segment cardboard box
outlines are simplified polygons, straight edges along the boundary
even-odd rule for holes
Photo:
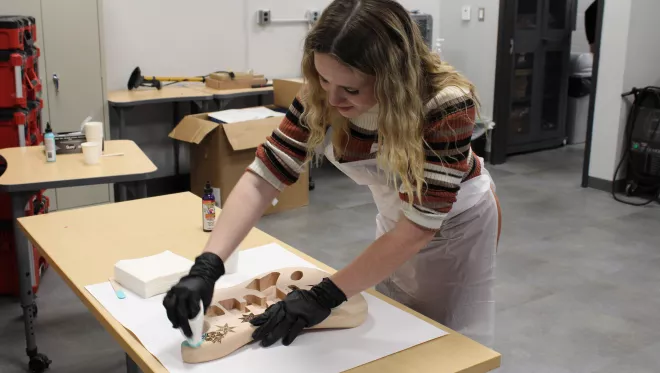
[[[82,132],[78,131],[76,132],[63,132],[55,134],[55,140],[56,154],[67,154],[82,153],[82,143],[86,142],[86,137]],[[102,149],[104,149],[104,139],[102,145]]]
[[[206,78],[205,85],[210,88],[221,90],[234,89],[241,89],[250,88],[254,85],[263,85],[267,84],[267,80],[262,76],[249,76],[249,77],[230,79],[221,80],[212,78]]]
[[[277,117],[227,124],[221,124],[209,120],[206,113],[185,116],[168,136],[174,139],[190,143],[191,192],[202,197],[205,182],[209,180],[219,196],[221,208],[233,188],[255,157],[255,150],[280,124],[282,117]],[[298,181],[284,190],[278,198],[278,203],[267,210],[266,214],[289,210],[307,205],[309,198],[309,177],[306,170],[301,175]],[[274,80],[274,104],[269,108],[288,108],[301,86],[301,81]]]
[[[243,79],[250,78],[258,78],[263,79],[265,75],[256,75],[252,73],[244,72],[233,72],[233,77],[227,72],[217,72],[209,74],[210,79],[221,80]]]
[[[59,133],[55,134],[55,140],[56,154],[63,154],[82,153],[82,149],[81,144],[85,142],[85,136],[80,132],[68,132],[64,133]]]

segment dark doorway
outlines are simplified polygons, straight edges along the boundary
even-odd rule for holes
[[[566,135],[566,113],[568,90],[569,63],[571,48],[571,36],[575,26],[577,14],[577,0],[501,0],[500,10],[494,112],[496,126],[493,132],[491,151],[491,162],[497,164],[505,162],[507,155],[559,146],[565,143]]]

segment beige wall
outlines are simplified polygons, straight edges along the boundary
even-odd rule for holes
[[[440,10],[440,37],[445,39],[442,45],[442,57],[462,72],[476,85],[481,101],[481,115],[486,118],[492,118],[494,96],[497,48],[499,5],[499,0],[441,0]],[[462,21],[461,16],[461,8],[465,5],[471,5],[472,17],[470,21]],[[480,7],[485,7],[485,22],[478,22],[477,13]]]

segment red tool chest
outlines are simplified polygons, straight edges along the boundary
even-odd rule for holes
[[[27,47],[32,46],[37,37],[35,17],[23,16],[0,16],[0,50],[23,50]]]
[[[37,47],[31,47],[26,50],[26,66],[24,74],[24,85],[26,85],[27,91],[27,101],[35,101],[40,99],[42,90],[42,85],[39,78],[38,61],[40,54],[40,49]]]
[[[18,108],[20,109],[0,109],[0,148],[6,148],[20,146],[21,144],[21,138],[19,137],[19,133],[23,127],[24,138],[23,136],[26,146],[28,143],[26,130],[28,127],[28,109]]]
[[[44,141],[41,126],[41,111],[43,104],[41,97],[42,86],[39,78],[38,61],[40,49],[34,45],[37,33],[35,18],[22,16],[0,16],[0,148],[39,145]],[[10,294],[17,295],[19,290],[16,257],[12,224],[11,200],[9,194],[0,193],[0,294]],[[25,208],[25,216],[48,213],[49,199],[40,191],[31,197]],[[34,263],[34,268],[32,280],[33,290],[36,293],[40,280],[42,270],[48,267],[45,260],[30,244],[30,253]],[[4,159],[0,158],[0,176],[7,167]]]
[[[26,67],[27,57],[25,53],[21,51],[8,51],[0,50],[0,108],[10,108],[18,106],[22,107],[26,107],[27,103],[27,86],[23,83],[24,77],[24,72]]]
[[[43,135],[41,119],[41,111],[43,108],[43,100],[41,99],[34,100],[28,101],[28,112],[27,121],[28,123],[26,137],[26,144],[32,146],[41,144],[43,141]]]
[[[43,107],[43,100],[39,99],[34,101],[28,101],[27,108],[0,109],[0,148],[8,148],[10,147],[39,145],[43,140],[43,136],[41,126],[40,112]]]
[[[43,100],[28,101],[28,108],[4,109],[0,109],[0,148],[16,147],[22,145],[32,146],[41,144],[43,141],[43,135],[41,127],[41,117],[40,112],[43,107]],[[10,200],[8,194],[0,193],[0,220],[12,219]],[[25,142],[21,143],[20,137],[22,135]]]

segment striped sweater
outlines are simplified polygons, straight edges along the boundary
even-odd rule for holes
[[[421,196],[416,195],[411,206],[407,195],[403,190],[399,190],[402,212],[409,220],[422,227],[435,230],[440,228],[456,199],[461,183],[480,175],[482,166],[479,158],[473,155],[470,144],[476,113],[475,104],[468,92],[460,88],[452,86],[445,88],[425,104],[426,114],[424,122],[424,149],[425,153],[424,176],[426,183]],[[280,190],[296,182],[303,168],[307,154],[306,143],[309,133],[308,129],[300,122],[300,116],[304,109],[298,97],[293,102],[280,125],[257,150],[254,162],[247,169],[258,175]],[[349,122],[349,134],[342,157],[336,160],[341,163],[365,160],[376,157],[371,151],[372,147],[377,141],[377,123],[378,109],[376,107]]]

